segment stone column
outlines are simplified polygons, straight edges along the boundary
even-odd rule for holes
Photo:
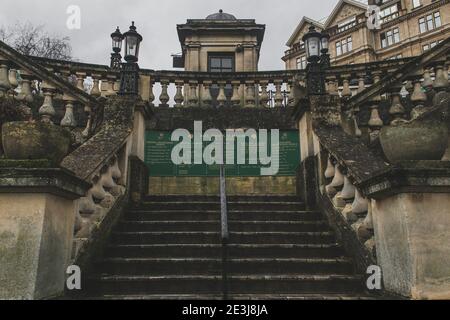
[[[372,214],[378,264],[382,269],[384,286],[386,291],[414,299],[450,299],[450,166],[448,162],[430,161],[414,162],[397,164],[395,178],[387,175],[366,189],[379,186],[368,193],[371,198]]]
[[[65,288],[66,270],[68,266],[71,252],[77,206],[75,200],[83,196],[89,188],[89,184],[77,178],[65,170],[52,168],[36,169],[31,168],[25,169],[5,168],[0,170],[0,299],[43,299],[55,297],[63,294]]]

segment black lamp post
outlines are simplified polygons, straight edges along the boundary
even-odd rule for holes
[[[325,69],[329,67],[329,59],[328,50],[329,36],[316,31],[313,25],[311,26],[308,33],[304,35],[303,39],[305,46],[307,56],[308,64],[306,68],[307,78],[307,89],[309,95],[323,95],[326,93],[325,86]]]
[[[121,81],[119,95],[138,95],[139,66],[137,65],[139,53],[140,44],[143,39],[141,35],[137,32],[133,21],[129,31],[126,32],[123,36],[125,43],[125,54],[124,58],[127,63],[122,63],[121,74]]]
[[[117,29],[111,34],[112,44],[112,49],[113,53],[111,55],[111,69],[118,70],[120,69],[120,67],[122,60],[121,52],[122,48],[122,43],[124,38],[118,26]]]

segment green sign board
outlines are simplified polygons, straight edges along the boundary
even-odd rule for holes
[[[176,165],[171,161],[172,149],[180,142],[171,142],[171,132],[157,131],[146,131],[145,156],[145,162],[148,167],[150,172],[150,176],[157,177],[171,177],[178,176],[194,177],[215,176],[219,176],[219,166],[202,164]],[[294,176],[300,162],[299,137],[298,131],[281,131],[279,135],[279,169],[278,176]],[[226,176],[238,176],[255,177],[261,175],[261,167],[268,167],[271,165],[263,166],[260,164],[255,165],[249,164],[249,144],[247,139],[246,158],[245,164],[237,164],[237,154],[235,153],[235,165],[225,165]],[[271,151],[270,132],[268,133],[268,155],[271,156]],[[193,153],[194,147],[194,143],[192,143],[192,161],[194,158]],[[203,142],[204,149],[210,142]],[[224,153],[227,151],[224,146]]]

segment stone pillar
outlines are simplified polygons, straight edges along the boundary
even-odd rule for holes
[[[384,286],[386,291],[414,299],[450,299],[450,166],[448,162],[426,161],[398,165],[395,177],[386,176],[383,182],[379,181],[365,190],[378,186],[370,196],[373,200],[371,202],[378,265],[382,268]]]
[[[91,185],[77,178],[68,172],[61,169],[22,169],[6,168],[0,170],[0,295],[0,299],[42,299],[56,297],[62,294],[65,288],[66,270],[68,266],[71,252],[74,231],[75,215],[77,209],[76,200],[84,195]]]

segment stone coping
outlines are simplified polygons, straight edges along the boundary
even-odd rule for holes
[[[402,161],[391,166],[389,170],[382,172],[361,184],[363,193],[372,198],[379,199],[402,193],[450,193],[450,161]]]
[[[69,171],[61,168],[24,168],[12,167],[8,168],[4,167],[0,167],[0,193],[47,193],[73,200],[83,197],[92,186],[90,183],[78,178]]]
[[[317,127],[315,132],[319,138],[320,144],[339,162],[340,166],[344,169],[345,173],[357,187],[376,176],[381,172],[387,171],[392,167],[379,156],[359,139],[346,133],[340,127]]]
[[[297,130],[296,125],[291,116],[293,109],[292,107],[274,108],[253,108],[231,107],[222,108],[202,107],[184,108],[166,108],[158,107],[152,108],[153,118],[147,122],[147,130],[172,131],[178,128],[183,128],[188,130],[192,130],[194,125],[194,121],[203,121],[203,129],[216,128],[222,130],[228,129],[245,128],[262,129]]]

